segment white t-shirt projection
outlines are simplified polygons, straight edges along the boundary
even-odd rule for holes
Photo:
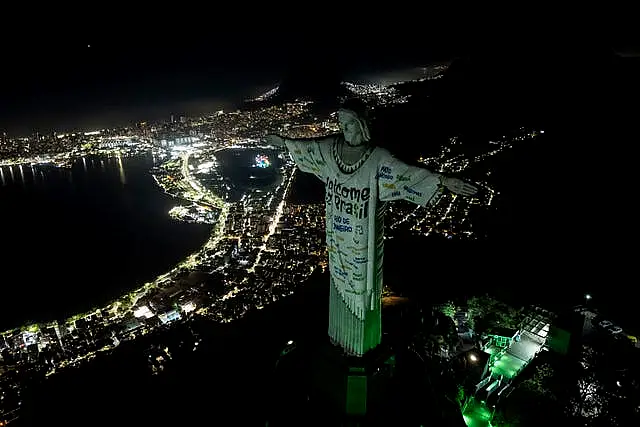
[[[339,167],[334,156],[334,148],[342,139],[342,135],[310,141],[296,140],[284,140],[292,157],[301,171],[316,174],[325,184],[326,224],[326,241],[328,250],[331,284],[329,334],[333,342],[341,346],[349,354],[360,356],[380,343],[381,336],[380,321],[384,233],[384,209],[387,201],[407,200],[423,206],[434,204],[439,196],[439,176],[425,169],[406,164],[395,158],[385,149],[379,147],[368,149],[366,161],[353,173],[345,173]]]

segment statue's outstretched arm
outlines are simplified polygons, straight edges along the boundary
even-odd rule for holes
[[[266,136],[266,142],[271,145],[279,147],[283,147],[286,145],[286,141],[294,142],[307,143],[315,142],[320,144],[332,141],[336,137],[333,135],[324,136],[320,137],[302,138],[293,138],[285,137],[275,134],[270,134]]]
[[[433,197],[438,193],[438,189],[443,187],[457,194],[465,196],[473,196],[477,191],[476,187],[459,179],[433,172],[428,169],[407,164],[392,156],[388,151],[384,150],[377,172],[379,197],[381,201],[406,200],[425,206],[438,199]]]
[[[281,136],[275,134],[267,135],[266,140],[268,144],[279,147],[287,147],[292,158],[301,171],[314,174],[324,180],[327,165],[325,157],[327,150],[327,145],[333,142],[335,137],[333,135],[315,138],[301,138],[295,139]]]

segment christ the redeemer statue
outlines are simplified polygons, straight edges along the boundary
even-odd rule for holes
[[[334,345],[339,345],[348,355],[361,356],[381,343],[381,299],[383,271],[384,217],[386,202],[397,200],[407,200],[423,206],[433,205],[445,188],[459,195],[470,196],[477,191],[475,187],[456,178],[444,176],[419,167],[408,165],[395,158],[390,152],[372,143],[367,117],[366,105],[356,98],[345,102],[337,113],[342,134],[310,139],[291,139],[276,135],[267,135],[267,143],[278,146],[286,145],[300,171],[316,174],[325,184],[326,224],[326,240],[329,256],[330,282],[329,336]]]

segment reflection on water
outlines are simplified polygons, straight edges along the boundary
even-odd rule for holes
[[[126,179],[125,172],[123,167],[122,158],[121,156],[118,156],[117,160],[118,162],[118,169],[120,181],[122,185],[125,185],[126,183]]]
[[[39,184],[38,180],[45,180],[47,176],[65,176],[69,183],[73,183],[74,176],[81,174],[89,174],[96,166],[92,157],[89,164],[86,157],[82,157],[79,161],[78,159],[71,168],[58,168],[49,164],[33,165],[19,164],[21,165],[0,166],[0,181],[2,186],[17,185],[23,186],[32,184],[36,185]],[[122,185],[126,185],[126,169],[121,156],[115,157],[99,158],[100,172],[107,173],[109,168],[116,166],[119,180]],[[82,170],[80,172],[78,164],[82,166]],[[14,171],[18,168],[18,174]],[[151,158],[155,163],[155,158]],[[8,172],[6,175],[5,170]]]
[[[204,244],[210,232],[210,225],[184,224],[171,220],[167,213],[177,201],[164,194],[156,185],[148,170],[154,166],[151,154],[134,158],[120,157],[80,157],[70,168],[62,169],[49,165],[0,166],[0,236],[0,250],[3,254],[0,281],[0,330],[31,320],[44,320],[63,317],[106,302],[168,270]]]

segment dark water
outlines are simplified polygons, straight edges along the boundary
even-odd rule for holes
[[[70,170],[44,166],[3,167],[0,176],[0,267],[0,330],[33,320],[37,321],[63,317],[104,303],[168,270],[190,253],[196,250],[206,241],[210,227],[205,225],[183,224],[171,220],[167,214],[170,208],[179,202],[164,194],[156,185],[148,171],[154,164],[150,154],[133,158],[88,157],[75,162]]]
[[[249,189],[259,189],[263,191],[270,191],[282,182],[282,177],[277,169],[282,165],[282,161],[278,156],[279,152],[274,150],[252,149],[230,149],[217,152],[216,157],[221,166],[220,173],[229,187],[229,201],[232,202],[238,201]],[[256,156],[260,156],[267,159],[268,165],[262,164],[267,167],[256,167]],[[203,183],[207,184],[206,179]]]

